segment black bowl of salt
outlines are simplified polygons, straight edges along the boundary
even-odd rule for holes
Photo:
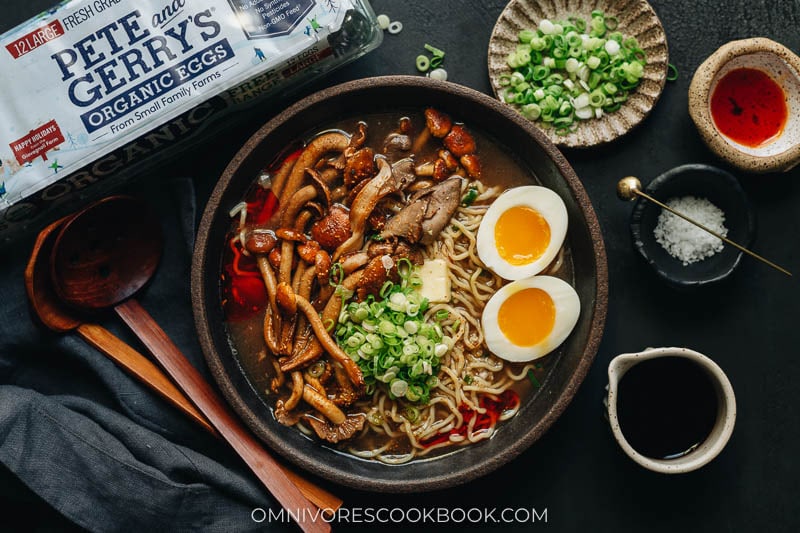
[[[630,224],[634,246],[659,277],[676,288],[691,288],[717,283],[727,278],[734,272],[743,255],[741,251],[640,196],[635,202]],[[751,247],[755,234],[755,219],[749,200],[737,179],[727,171],[709,165],[687,164],[672,169],[655,178],[645,187],[644,192],[693,220],[747,248]]]

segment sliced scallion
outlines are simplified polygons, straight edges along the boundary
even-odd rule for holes
[[[601,117],[605,114],[616,111],[643,79],[647,56],[635,38],[624,36],[618,29],[618,20],[600,10],[594,10],[589,21],[574,16],[564,21],[541,19],[535,29],[524,29],[518,33],[519,45],[506,56],[512,74],[502,76],[500,98],[505,102],[518,107],[522,114],[531,120],[536,120],[552,125],[562,135],[569,133],[575,129],[574,121]]]

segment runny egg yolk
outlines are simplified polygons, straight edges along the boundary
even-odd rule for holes
[[[495,241],[497,250],[500,256],[509,263],[516,266],[524,265],[533,262],[545,252],[550,241],[550,227],[547,221],[539,212],[532,208],[524,205],[517,205],[508,209],[500,215],[495,226]]]
[[[538,288],[526,288],[511,295],[501,305],[498,312],[498,324],[500,329],[509,341],[518,346],[532,346],[537,344],[547,337],[552,330],[555,322],[556,312],[554,301],[546,291]]]

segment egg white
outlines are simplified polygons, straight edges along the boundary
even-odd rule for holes
[[[559,278],[548,276],[537,276],[515,281],[500,288],[487,302],[482,315],[482,324],[486,345],[491,352],[501,358],[511,362],[525,362],[537,359],[551,352],[565,341],[575,327],[580,314],[580,299],[572,286]],[[503,333],[498,322],[498,315],[501,305],[514,293],[527,288],[537,288],[546,292],[554,302],[555,310],[555,321],[549,334],[537,344],[530,346],[520,346],[510,341]],[[522,320],[533,320],[532,316]]]
[[[479,227],[477,234],[476,249],[479,257],[486,266],[498,275],[507,280],[516,280],[531,277],[542,271],[554,260],[562,245],[566,235],[568,224],[568,215],[565,204],[559,195],[550,189],[539,186],[523,186],[509,189],[499,196],[488,208]],[[532,262],[522,265],[514,265],[508,262],[499,255],[495,241],[495,227],[501,215],[514,206],[526,206],[538,212],[547,222],[550,228],[550,242],[542,255]]]

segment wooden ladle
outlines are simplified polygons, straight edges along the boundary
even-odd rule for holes
[[[68,218],[64,217],[44,228],[37,236],[24,275],[27,294],[32,308],[43,324],[50,329],[59,333],[75,332],[87,342],[120,366],[213,435],[221,437],[210,423],[160,369],[147,358],[100,325],[88,322],[60,301],[53,288],[50,269],[50,261],[53,245],[59,229]],[[284,468],[286,473],[308,499],[321,509],[336,511],[342,504],[342,500],[338,497],[288,468]]]
[[[114,196],[94,203],[65,222],[59,231],[51,254],[51,274],[55,291],[63,301],[78,308],[95,310],[112,307],[151,352],[164,369],[244,461],[263,484],[293,518],[303,518],[297,521],[299,527],[306,532],[330,532],[330,526],[288,477],[279,464],[238,420],[210,386],[149,314],[132,296],[144,286],[153,275],[160,260],[163,238],[158,220],[142,201],[127,196]]]
[[[118,364],[129,373],[147,385],[158,394],[212,434],[217,434],[213,427],[197,409],[151,361],[100,325],[85,322],[58,300],[53,288],[50,273],[50,259],[57,232],[65,222],[66,218],[57,221],[43,229],[38,235],[25,271],[25,284],[31,306],[44,325],[54,331],[61,333],[75,331],[86,341]]]

